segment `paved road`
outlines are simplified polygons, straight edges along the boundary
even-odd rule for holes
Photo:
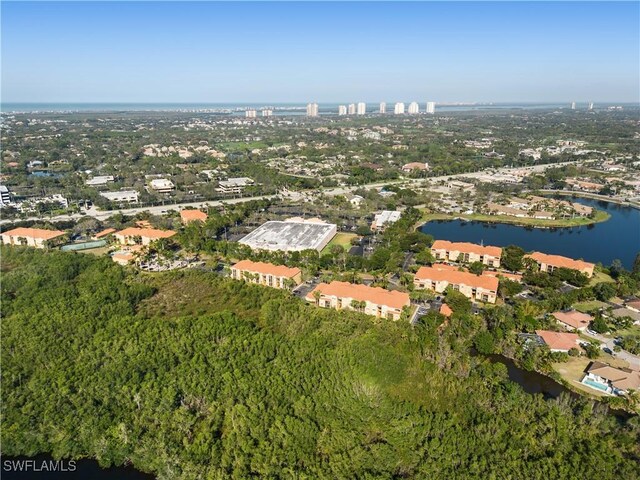
[[[50,216],[36,216],[18,220],[10,219],[0,219],[0,224],[11,223],[17,221],[37,221],[41,220],[52,221],[63,221],[76,220],[90,216],[100,220],[104,220],[116,214],[133,215],[143,212],[149,212],[155,215],[161,215],[170,210],[180,211],[185,208],[219,207],[225,204],[234,204],[257,200],[276,198],[276,195],[261,195],[263,196],[248,197],[214,201],[205,201],[157,206],[128,208],[113,210],[99,210],[94,207],[77,214]],[[324,188],[319,191],[327,195],[339,195],[352,192],[361,188],[375,188],[396,183],[405,183],[414,184],[424,182],[424,178],[418,179],[405,179],[372,183],[364,185]],[[508,171],[525,169],[534,172],[540,172],[550,168],[568,164],[579,163],[576,161],[573,161],[528,167],[498,168],[497,173],[508,173]],[[438,181],[453,178],[475,178],[485,175],[493,168],[488,170],[435,177],[428,177],[428,181]]]
[[[619,351],[621,352],[614,352],[615,357],[619,358],[623,360],[627,361],[632,369],[640,370],[640,357],[632,354],[624,350]],[[614,350],[614,338],[611,336],[606,336],[598,334],[590,334],[586,332],[583,332],[585,336],[590,338],[595,339],[605,344],[609,349]]]

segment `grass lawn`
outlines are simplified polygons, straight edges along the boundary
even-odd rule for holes
[[[351,247],[351,240],[357,236],[356,234],[350,233],[339,232],[325,247],[321,252],[321,256],[322,255],[330,254],[331,248],[332,246],[337,245],[348,251]]]
[[[580,226],[603,222],[609,219],[611,215],[606,212],[598,210],[594,218],[583,217],[552,220],[531,218],[522,218],[506,215],[491,215],[475,213],[471,214],[424,214],[423,221],[442,220],[460,218],[473,221],[479,221],[491,223],[502,223],[538,227],[565,227]]]
[[[611,283],[615,281],[607,274],[603,272],[597,271],[596,271],[590,281],[589,286],[592,286],[598,283],[609,282]]]
[[[604,302],[595,300],[589,301],[579,302],[573,305],[575,309],[583,313],[586,313],[607,306],[608,304]]]

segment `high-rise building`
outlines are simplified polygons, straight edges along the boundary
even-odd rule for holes
[[[314,117],[318,116],[319,112],[319,108],[317,103],[311,103],[307,104],[307,116]]]
[[[405,107],[404,103],[400,102],[399,102],[395,104],[394,109],[394,114],[404,114],[405,112]]]
[[[434,114],[435,112],[435,102],[427,102],[426,108],[426,112],[429,114]]]
[[[273,115],[273,110],[269,109],[263,109],[261,113],[263,117],[269,117]]]
[[[590,102],[588,106],[588,110],[590,110],[590,111],[594,109],[594,105],[593,102]]]
[[[379,113],[381,114],[385,114],[386,112],[386,104],[385,102],[381,102],[379,108]]]
[[[255,109],[249,109],[245,111],[245,117],[248,118],[256,118],[256,116],[257,114]]]
[[[346,115],[347,113],[347,107],[344,105],[339,105],[338,110],[338,115]]]
[[[411,102],[408,107],[408,113],[411,114],[418,114],[419,112],[419,104],[416,102]]]
[[[360,115],[364,115],[366,112],[366,104],[363,102],[359,102],[357,105],[357,114]]]
[[[571,105],[571,109],[574,110],[576,109],[576,102],[572,102]]]
[[[348,113],[349,115],[353,115],[356,114],[356,105],[354,104],[349,104],[348,107]]]

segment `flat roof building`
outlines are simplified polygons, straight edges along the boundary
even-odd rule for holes
[[[235,178],[228,178],[227,180],[223,180],[219,182],[219,186],[215,190],[224,194],[238,194],[243,192],[246,187],[254,184],[254,180],[250,178],[246,177],[239,177]]]
[[[401,212],[397,211],[383,211],[374,215],[374,219],[371,225],[371,229],[380,231],[384,230],[387,226],[392,224],[398,221],[401,217]]]
[[[537,263],[541,271],[551,273],[557,268],[566,268],[580,271],[590,278],[593,276],[595,264],[579,260],[575,260],[564,256],[547,254],[539,252],[534,252],[524,257],[526,258],[530,258]]]
[[[109,175],[105,175],[103,176],[95,176],[85,181],[85,184],[89,186],[102,186],[106,185],[110,182],[114,182],[114,176]]]
[[[444,240],[436,240],[431,247],[431,251],[436,260],[457,262],[460,258],[462,262],[469,263],[480,262],[488,266],[498,268],[500,264],[502,249],[499,247],[479,245],[467,242],[452,242]]]
[[[298,285],[302,282],[302,274],[300,268],[294,268],[262,262],[256,262],[249,260],[242,260],[231,267],[231,278],[236,279],[280,289],[287,288]]]
[[[159,193],[169,193],[175,189],[174,183],[167,179],[154,179],[149,184],[150,188]]]
[[[410,299],[407,293],[396,291],[389,291],[382,288],[337,281],[329,283],[321,283],[311,292],[307,294],[306,300],[324,308],[345,309],[353,310],[377,317],[398,320],[402,313],[403,307],[410,307]]]
[[[2,233],[0,234],[2,243],[6,245],[29,246],[37,248],[46,248],[53,245],[57,239],[65,235],[65,231],[20,227]]]
[[[499,281],[498,278],[484,275],[479,276],[472,273],[459,271],[455,267],[439,264],[435,264],[431,267],[421,267],[417,272],[414,278],[414,285],[416,289],[427,289],[442,293],[450,286],[455,290],[460,292],[468,298],[489,303],[495,303],[496,299]]]
[[[118,191],[100,192],[100,195],[110,201],[116,203],[133,203],[138,202],[139,198],[138,192],[133,190],[124,190],[122,191]]]
[[[255,250],[284,251],[322,250],[337,233],[337,226],[333,224],[302,221],[268,221],[240,240],[239,243],[246,245]]]

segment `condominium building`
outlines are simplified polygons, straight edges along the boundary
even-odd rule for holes
[[[404,114],[405,112],[405,107],[404,103],[400,102],[399,102],[395,104],[394,109],[394,114]]]
[[[154,241],[159,239],[172,237],[177,232],[170,230],[161,230],[150,228],[143,228],[131,227],[114,233],[113,235],[120,244],[125,245],[135,245],[139,244],[143,245],[147,245]]]
[[[231,278],[238,280],[243,280],[248,282],[275,288],[289,288],[293,286],[298,285],[302,282],[302,274],[300,268],[294,268],[262,262],[256,262],[249,260],[242,260],[231,267]]]
[[[317,103],[309,103],[306,108],[307,116],[314,117],[318,116],[319,112],[319,108]]]
[[[580,271],[590,278],[593,276],[595,264],[580,260],[576,260],[566,257],[558,255],[552,255],[539,252],[534,252],[524,257],[525,258],[530,258],[538,265],[541,271],[551,273],[558,268],[566,268]]]
[[[410,299],[407,293],[396,291],[389,291],[381,288],[336,281],[329,283],[321,283],[311,292],[307,294],[306,300],[324,308],[333,308],[338,310],[347,309],[358,311],[377,317],[395,320],[400,318],[403,308],[410,306]]]
[[[434,114],[435,112],[435,102],[427,102],[426,107],[426,113],[429,114]]]
[[[385,114],[386,112],[386,104],[385,102],[381,102],[379,108],[379,113],[381,114]]]
[[[484,275],[479,276],[472,273],[459,271],[456,267],[440,264],[435,264],[431,267],[421,267],[417,272],[414,278],[414,285],[416,289],[425,289],[432,290],[438,293],[442,293],[450,286],[464,295],[469,299],[478,300],[489,303],[495,303],[496,299],[499,281],[498,278]]]
[[[249,109],[245,111],[245,117],[248,118],[256,118],[257,114],[257,111],[254,109]]]
[[[262,117],[271,117],[273,114],[273,110],[271,109],[263,109],[261,112]]]
[[[339,105],[338,110],[338,115],[346,115],[347,113],[347,107],[344,105]]]
[[[575,110],[576,108],[576,102],[572,102],[571,105],[571,110]]]
[[[416,102],[411,102],[409,105],[408,109],[408,113],[411,114],[418,114],[419,112],[419,104]]]
[[[2,232],[0,236],[3,244],[7,245],[28,246],[44,249],[52,245],[58,241],[65,235],[64,231],[20,227],[8,231]]]
[[[366,104],[363,102],[359,102],[357,105],[357,115],[362,115],[366,114]]]
[[[500,247],[486,246],[465,242],[452,242],[444,240],[436,240],[431,247],[431,252],[436,260],[456,262],[460,260],[466,263],[480,262],[491,267],[498,268],[500,264],[502,250]]]
[[[356,113],[356,105],[354,104],[349,104],[348,107],[348,114],[351,115],[355,115]]]

